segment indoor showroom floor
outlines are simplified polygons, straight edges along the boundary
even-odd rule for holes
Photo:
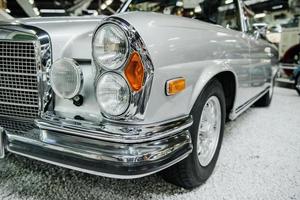
[[[98,177],[74,171],[11,155],[0,161],[0,199],[48,199],[52,200],[61,199],[79,200],[88,199],[168,199],[189,200],[214,199],[218,200],[225,199],[269,199],[273,200],[284,199],[289,199],[293,200],[300,199],[300,99],[295,90],[280,88],[275,88],[275,95],[270,108],[251,108],[234,122],[227,123],[222,150],[214,174],[204,185],[191,191],[178,188],[165,182],[157,175],[134,180],[120,180]]]

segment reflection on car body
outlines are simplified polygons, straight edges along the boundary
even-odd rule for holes
[[[0,143],[0,157],[4,157],[6,151],[68,168],[98,175],[116,178],[138,178],[161,171],[166,180],[188,189],[198,186],[210,176],[216,163],[221,146],[225,120],[233,120],[253,104],[260,106],[267,106],[271,103],[277,61],[276,48],[261,38],[261,33],[251,27],[247,9],[242,1],[205,0],[191,5],[179,5],[173,1],[134,1],[126,1],[118,13],[109,17],[103,16],[91,18],[55,18],[23,19],[10,23],[1,23],[0,28],[0,93],[0,124],[1,128]],[[185,16],[181,17],[141,11],[167,12],[171,14]]]

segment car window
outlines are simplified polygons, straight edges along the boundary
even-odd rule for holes
[[[159,0],[133,0],[129,5],[126,11],[141,11],[156,12],[192,18],[198,19],[207,22],[220,25],[224,27],[233,29],[240,30],[239,16],[238,11],[235,0],[185,0],[181,1],[167,0],[157,1]]]

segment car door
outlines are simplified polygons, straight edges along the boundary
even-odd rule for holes
[[[250,93],[252,97],[255,97],[265,90],[271,81],[272,73],[271,66],[272,68],[272,58],[276,55],[272,52],[272,48],[270,44],[260,37],[260,36],[252,27],[250,18],[255,14],[242,2],[241,7],[243,16],[244,32],[247,33],[250,49],[250,61],[251,67],[249,72],[250,72],[251,81],[250,86],[251,88]]]
[[[224,41],[227,48],[226,52],[228,56],[227,62],[234,70],[236,72],[238,84],[236,100],[236,104],[237,108],[243,107],[252,97],[251,78],[251,67],[250,48],[251,48],[248,36],[244,31],[243,33],[243,28],[240,16],[239,1],[235,0],[230,2],[225,0],[223,5],[218,10],[220,11],[218,15],[222,15],[222,11],[225,13],[223,17],[218,18],[223,20],[217,23],[228,29],[231,29],[230,34],[234,39]],[[237,26],[233,26],[234,22],[227,20],[233,18],[232,15],[235,15]]]

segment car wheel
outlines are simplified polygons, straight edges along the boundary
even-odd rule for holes
[[[268,92],[258,100],[254,103],[254,106],[259,107],[268,107],[271,103],[273,96],[275,84],[275,80],[273,80],[270,88]]]
[[[162,172],[163,177],[166,181],[187,189],[191,189],[200,185],[208,179],[212,173],[216,164],[220,150],[223,136],[226,112],[225,103],[225,98],[222,86],[220,82],[215,79],[209,82],[197,100],[191,112],[194,122],[190,129],[193,146],[193,151],[187,158]]]
[[[295,82],[295,88],[299,95],[300,95],[300,74],[296,77]]]

